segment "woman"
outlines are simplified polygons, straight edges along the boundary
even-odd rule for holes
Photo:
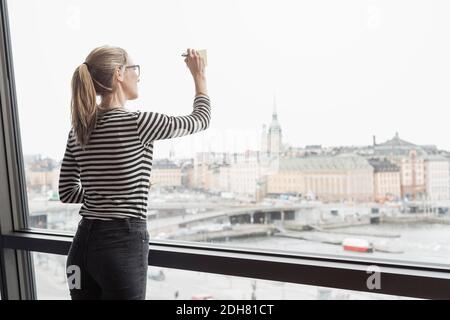
[[[93,50],[82,64],[75,70],[72,80],[72,96],[71,107],[72,127],[69,134],[59,179],[59,196],[63,203],[83,203],[79,212],[82,217],[67,258],[67,273],[71,299],[145,299],[148,262],[149,238],[146,222],[147,205],[153,152],[153,141],[173,138],[195,133],[208,128],[210,121],[210,101],[207,93],[205,71],[205,63],[196,50],[188,49],[185,62],[193,77],[195,84],[195,95],[192,114],[176,117],[154,112],[129,111],[125,106],[127,100],[137,99],[140,68],[121,47],[103,46]],[[97,105],[97,96],[102,99]]]

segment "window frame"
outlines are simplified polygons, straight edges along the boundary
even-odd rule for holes
[[[8,232],[28,227],[26,215],[28,211],[26,199],[20,196],[26,193],[23,163],[17,159],[23,159],[20,140],[17,111],[13,106],[17,106],[12,58],[9,23],[7,13],[7,1],[0,1],[0,116],[0,145],[3,147],[0,152],[0,197],[2,205],[2,212],[0,212],[0,241],[1,285],[2,299],[34,299],[36,295],[32,258],[30,253],[25,251],[8,249],[3,247],[3,235]]]
[[[285,282],[375,293],[430,299],[450,299],[450,265],[443,265],[428,263],[402,263],[379,259],[354,258],[308,253],[295,253],[207,244],[154,240],[150,242],[149,265],[163,267]],[[32,252],[67,255],[73,235],[64,232],[30,229],[27,222],[28,210],[27,197],[14,77],[13,60],[7,9],[7,1],[0,1],[0,198],[2,205],[0,213],[0,287],[2,299],[37,299]],[[381,289],[370,290],[366,285],[369,274],[366,270],[373,265],[379,266],[381,273]]]

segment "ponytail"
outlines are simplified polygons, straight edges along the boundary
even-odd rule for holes
[[[117,67],[120,67],[126,64],[128,57],[127,53],[123,48],[105,45],[94,49],[88,56],[85,62],[76,69],[73,75],[71,85],[72,89],[71,108],[71,123],[77,143],[84,149],[88,143],[92,132],[95,128],[99,111],[99,107],[97,104],[97,97],[99,94],[102,98],[114,92],[117,86],[114,80],[114,73]]]
[[[97,111],[96,92],[92,78],[87,65],[84,63],[78,67],[74,73],[72,80],[72,95],[71,106],[72,128],[73,128],[77,143],[83,148],[88,144],[91,133],[95,128],[97,117]]]

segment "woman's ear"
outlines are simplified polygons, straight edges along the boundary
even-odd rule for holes
[[[121,70],[123,69],[119,67],[116,70],[116,79],[119,81],[123,81],[124,79],[124,75],[123,73],[125,69]]]

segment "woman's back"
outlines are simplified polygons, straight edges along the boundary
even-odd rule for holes
[[[87,218],[108,219],[134,217],[146,219],[148,195],[149,190],[153,155],[153,141],[178,137],[195,133],[205,129],[209,126],[211,113],[210,102],[208,95],[197,95],[194,101],[194,109],[190,115],[175,117],[153,112],[131,111],[125,108],[114,108],[98,116],[95,129],[93,130],[88,143],[84,149],[77,143],[72,130],[70,131],[61,170],[59,184],[59,192],[61,201],[67,203],[83,203],[79,213]]]

